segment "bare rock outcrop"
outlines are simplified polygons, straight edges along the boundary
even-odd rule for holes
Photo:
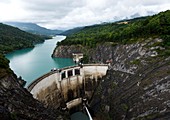
[[[59,111],[51,108],[47,108],[41,103],[33,98],[31,94],[28,92],[26,88],[23,88],[23,84],[20,83],[22,82],[19,82],[16,76],[12,73],[6,73],[5,75],[0,78],[0,119],[3,120],[59,120],[57,119],[61,120],[64,119],[64,118],[61,113],[57,112]],[[1,71],[3,69],[1,68],[0,68]]]

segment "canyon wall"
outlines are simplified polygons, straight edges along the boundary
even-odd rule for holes
[[[169,97],[170,89],[170,82],[169,84],[170,76],[170,58],[166,51],[165,53],[165,48],[160,45],[162,40],[158,38],[148,38],[134,43],[123,45],[116,45],[114,46],[110,43],[101,44],[94,48],[79,47],[78,51],[79,50],[88,56],[89,62],[103,63],[107,62],[110,66],[106,76],[102,81],[95,93],[95,94],[91,103],[91,106],[96,114],[101,119],[112,119],[116,120],[123,119],[166,119],[170,118],[169,111],[170,113],[170,95]],[[54,52],[54,56],[57,57],[55,53],[58,52],[58,48],[63,54],[59,57],[64,57],[65,48],[71,53],[73,47],[65,46],[59,46]]]
[[[23,88],[23,87],[22,83],[21,85],[17,78],[13,73],[6,73],[6,75],[0,77],[0,119],[3,120],[45,120],[60,120],[67,119],[68,116],[65,115],[61,113],[57,110],[49,107],[48,108],[46,107],[41,103],[33,98],[33,96],[28,92],[26,88]],[[2,70],[1,68],[0,71]]]

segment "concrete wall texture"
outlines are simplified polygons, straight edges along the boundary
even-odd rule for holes
[[[108,67],[108,65],[104,64],[86,64],[82,66],[84,67],[77,66],[73,66],[54,71],[52,71],[42,76],[34,81],[28,86],[28,90],[32,93],[34,98],[35,98],[49,106],[52,106],[57,108],[61,106],[61,103],[65,102],[68,108],[70,108],[80,103],[82,97],[86,96],[90,99],[94,91],[94,89],[99,81],[99,77],[100,79],[106,74]]]

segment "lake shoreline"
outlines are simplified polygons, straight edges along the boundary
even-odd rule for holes
[[[32,81],[46,73],[50,71],[51,69],[56,68],[60,68],[68,66],[74,65],[74,63],[72,59],[58,58],[52,58],[51,55],[53,52],[54,48],[55,48],[58,41],[61,41],[65,39],[67,37],[65,36],[57,36],[52,39],[45,40],[43,43],[36,44],[35,47],[31,48],[22,49],[20,50],[16,50],[5,55],[8,60],[10,60],[10,67],[18,77],[21,76],[22,76],[23,79],[27,81],[27,85]]]

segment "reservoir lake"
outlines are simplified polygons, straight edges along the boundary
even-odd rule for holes
[[[36,44],[34,48],[29,48],[25,49],[17,50],[8,54],[6,54],[6,57],[9,61],[10,59],[10,67],[18,77],[21,76],[26,82],[27,80],[26,87],[33,81],[44,74],[50,71],[54,68],[61,68],[69,66],[75,65],[73,59],[69,58],[52,58],[51,56],[56,46],[56,43],[65,39],[67,37],[63,36],[57,36],[52,39],[46,40],[42,43],[38,44]],[[88,120],[88,117],[84,114],[82,112],[78,112],[71,115],[71,120]]]
[[[26,82],[27,80],[26,86],[27,86],[34,80],[46,73],[50,71],[54,68],[61,68],[74,65],[74,61],[70,58],[52,58],[51,56],[56,46],[56,43],[65,39],[67,37],[63,36],[57,36],[52,39],[46,40],[42,43],[38,44],[36,44],[34,48],[29,48],[25,49],[17,50],[8,54],[6,54],[6,57],[9,61],[10,59],[10,67],[15,73],[18,77],[21,76]]]

